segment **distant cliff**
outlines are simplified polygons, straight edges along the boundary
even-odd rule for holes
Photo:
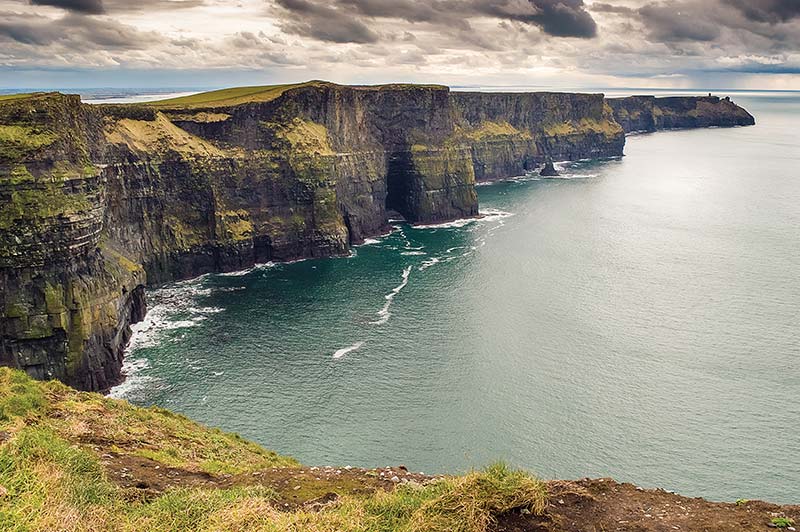
[[[652,132],[657,130],[710,127],[729,127],[755,125],[755,119],[746,110],[731,102],[729,98],[721,98],[710,95],[706,97],[672,97],[656,98],[652,96],[635,96],[623,98],[613,98],[607,100],[614,113],[614,117],[627,133],[634,132]]]
[[[622,156],[625,131],[753,123],[747,112],[724,99],[704,98],[605,100],[602,94],[525,93],[521,94],[456,93],[443,86],[390,85],[352,88],[318,81],[297,85],[231,89],[144,105],[85,105],[75,96],[52,93],[0,97],[0,364],[23,368],[35,378],[58,378],[80,389],[105,390],[119,381],[123,351],[130,335],[129,325],[145,316],[144,286],[211,272],[242,269],[262,262],[348,254],[350,246],[388,229],[388,210],[398,211],[411,223],[436,222],[478,215],[475,181],[520,175],[546,161]]]

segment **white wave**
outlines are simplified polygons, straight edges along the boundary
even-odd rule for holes
[[[349,353],[357,350],[361,348],[365,343],[364,341],[359,341],[349,346],[338,350],[333,353],[332,358],[336,359],[340,358]]]
[[[274,262],[270,261],[271,262],[255,264],[253,267],[243,270],[221,273],[217,274],[218,276],[225,277],[238,277],[247,275],[255,271],[266,269],[276,266]]]
[[[399,253],[404,256],[421,256],[426,255],[426,253],[421,251],[407,251]]]
[[[413,225],[413,229],[437,229],[458,228],[463,227],[471,223],[475,222],[478,218],[465,218],[436,224],[427,224]]]
[[[365,238],[363,242],[352,247],[358,247],[377,244],[381,243],[383,239],[391,235],[402,227],[394,225],[385,233],[369,238]]]
[[[423,271],[432,266],[440,262],[441,262],[441,258],[435,257],[430,259],[423,262],[421,266],[419,266],[418,270]]]
[[[599,174],[587,174],[571,173],[564,171],[560,170],[560,174],[556,176],[544,176],[539,178],[539,180],[571,180],[588,179],[595,178],[599,176]]]
[[[214,314],[219,313],[224,311],[226,309],[219,307],[192,307],[188,309],[190,312],[202,314]]]
[[[480,211],[481,219],[480,217],[479,221],[483,222],[499,220],[513,216],[514,214],[509,212],[503,211],[499,209],[493,208],[487,208]]]
[[[108,397],[119,399],[125,398],[133,391],[143,386],[148,382],[152,381],[153,377],[141,375],[140,372],[149,367],[149,361],[143,358],[133,359],[128,358],[123,362],[122,373],[125,379],[122,383],[112,388],[109,392]]]
[[[431,224],[415,225],[413,229],[431,229],[454,228],[460,228],[472,223],[479,222],[493,221],[511,216],[514,214],[497,209],[489,208],[479,211],[479,216],[470,218],[464,218],[438,224]]]
[[[390,293],[385,296],[386,302],[382,308],[376,314],[380,317],[377,320],[370,322],[370,324],[379,325],[385,324],[389,319],[391,315],[390,308],[395,296],[407,285],[412,268],[412,266],[408,266],[403,271],[401,284],[394,288]]]

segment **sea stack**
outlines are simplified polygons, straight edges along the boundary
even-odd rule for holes
[[[550,177],[559,176],[558,172],[555,168],[552,161],[547,161],[543,167],[540,172],[540,176],[545,177]]]

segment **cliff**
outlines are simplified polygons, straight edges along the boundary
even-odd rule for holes
[[[699,97],[672,97],[656,98],[652,96],[631,96],[633,97],[607,99],[613,111],[614,117],[627,133],[636,132],[652,132],[657,130],[690,128],[747,126],[755,124],[755,118],[728,98],[720,98],[715,96]]]
[[[605,100],[602,94],[518,93],[456,93],[443,86],[390,85],[370,87],[351,87],[316,81],[303,84],[229,89],[142,105],[85,105],[75,96],[52,93],[0,97],[0,364],[21,368],[38,379],[58,378],[80,389],[105,390],[119,381],[124,347],[130,337],[129,325],[145,315],[144,286],[211,272],[238,270],[268,261],[346,255],[352,245],[388,229],[387,210],[398,211],[411,223],[430,223],[478,215],[475,180],[504,178],[532,170],[544,161],[621,156],[626,132],[653,117],[651,128],[739,124],[744,111],[726,100],[707,101],[703,98]]]
[[[627,531],[707,530],[753,532],[800,521],[800,506],[784,506],[742,499],[734,503],[716,503],[608,480],[545,481],[500,464],[459,476],[434,476],[410,472],[402,466],[373,469],[305,466],[231,434],[201,426],[184,417],[159,408],[137,408],[125,402],[73,390],[58,382],[35,382],[22,372],[0,367],[0,523],[5,531],[199,532],[206,531],[274,532],[293,531],[521,532],[622,530]]]

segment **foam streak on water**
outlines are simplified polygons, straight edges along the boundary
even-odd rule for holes
[[[361,348],[365,343],[364,341],[359,341],[347,347],[338,350],[333,353],[332,358],[337,359],[344,357],[347,354],[357,350]]]
[[[377,313],[379,317],[377,320],[369,322],[374,325],[381,325],[387,323],[391,316],[390,308],[395,298],[408,283],[409,277],[413,266],[408,266],[403,270],[402,277],[402,282],[389,293],[385,297],[386,301],[384,305]]]

